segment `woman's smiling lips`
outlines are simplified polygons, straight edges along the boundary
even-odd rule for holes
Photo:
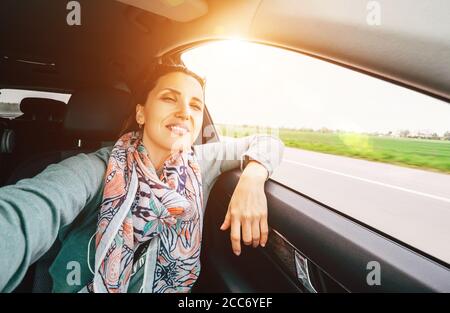
[[[189,132],[189,128],[186,125],[177,123],[175,124],[170,124],[166,126],[172,133],[179,135],[184,135]]]

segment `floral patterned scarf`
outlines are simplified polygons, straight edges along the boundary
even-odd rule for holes
[[[132,271],[134,255],[138,246],[148,241],[158,240],[155,250],[147,253],[156,253],[152,276],[151,286],[146,288],[149,292],[189,292],[198,277],[200,270],[200,259],[202,211],[203,196],[200,170],[192,149],[188,151],[176,151],[164,162],[162,174],[158,177],[142,143],[142,131],[126,133],[114,145],[106,170],[104,191],[97,228],[94,279],[86,288],[91,292],[107,292],[116,293],[127,292]]]

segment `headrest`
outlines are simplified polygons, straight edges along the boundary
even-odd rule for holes
[[[125,121],[134,108],[130,105],[131,99],[131,94],[125,91],[111,88],[89,88],[87,89],[79,90],[73,93],[67,105],[67,111],[64,126],[66,132],[70,135],[76,136],[82,139],[115,140],[119,133]]]
[[[1,130],[0,128],[0,153],[12,153],[14,149],[15,145],[15,134],[13,130],[9,129],[5,129]]]
[[[43,98],[39,98],[30,97],[22,99],[20,105],[20,109],[24,114],[17,118],[19,120],[47,121],[62,122],[66,111],[66,105],[64,102],[51,99]]]

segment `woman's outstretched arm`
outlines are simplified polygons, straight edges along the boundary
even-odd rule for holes
[[[231,227],[230,236],[232,248],[235,254],[239,255],[241,251],[241,238],[247,246],[253,243],[254,247],[266,245],[268,233],[267,212],[267,203],[264,188],[264,184],[272,174],[274,169],[280,164],[283,156],[284,148],[283,142],[275,136],[259,134],[236,139],[228,139],[224,141],[196,146],[197,153],[202,167],[202,177],[206,178],[203,184],[213,185],[220,173],[236,168],[240,168],[242,173],[233,194],[221,229],[226,230]]]
[[[0,292],[10,292],[21,282],[29,266],[40,258],[53,244],[61,227],[70,224],[99,190],[102,184],[109,152],[108,148],[103,148],[94,153],[86,154],[79,154],[55,164],[49,165],[44,171],[32,178],[22,180],[13,185],[0,188]]]

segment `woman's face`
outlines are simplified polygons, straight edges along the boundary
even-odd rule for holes
[[[204,102],[203,104],[204,95],[202,87],[198,81],[191,76],[181,72],[173,72],[160,77],[156,85],[148,95],[145,105],[138,104],[136,108],[136,119],[139,124],[144,124],[143,131],[143,136],[144,146],[147,142],[151,149],[156,149],[160,151],[174,152],[181,149],[188,150],[194,142],[201,130],[203,119]]]

